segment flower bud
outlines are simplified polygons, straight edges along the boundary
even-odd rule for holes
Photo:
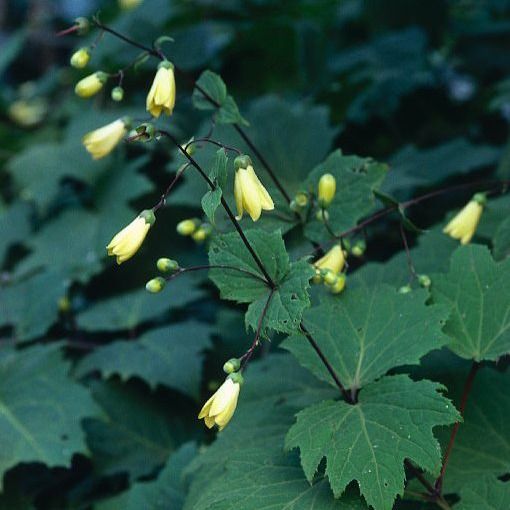
[[[430,287],[431,283],[431,280],[429,276],[425,274],[423,274],[418,276],[418,281],[419,285],[425,288],[426,288]]]
[[[340,273],[340,274],[336,276],[336,280],[330,288],[331,293],[335,294],[339,294],[340,293],[344,290],[346,282],[346,277],[344,273]]]
[[[160,277],[156,277],[148,281],[145,286],[147,291],[151,293],[158,293],[162,291],[166,284],[166,282],[164,278]]]
[[[362,257],[364,254],[366,249],[366,245],[365,241],[360,240],[362,241],[357,241],[351,249],[351,253],[356,257]]]
[[[159,258],[156,265],[157,265],[158,270],[164,273],[175,271],[179,269],[179,265],[177,261],[167,258]]]
[[[241,373],[239,372],[233,372],[226,378],[231,380],[235,383],[241,385],[244,383],[244,379]]]
[[[195,230],[191,236],[194,241],[198,243],[200,243],[204,242],[207,237],[207,233],[205,229],[201,227],[199,227],[199,228]]]
[[[403,285],[405,286],[401,286],[398,290],[398,293],[401,294],[405,294],[410,293],[412,289],[410,285]]]
[[[328,221],[329,219],[329,215],[328,211],[321,209],[317,211],[316,215],[316,219],[321,222]]]
[[[75,68],[81,69],[86,67],[90,60],[91,54],[89,48],[83,47],[78,50],[71,56],[70,61],[70,65]]]
[[[322,175],[319,181],[318,188],[318,193],[319,205],[322,207],[328,207],[332,201],[335,195],[336,191],[336,180],[334,176],[328,173]]]
[[[236,372],[240,369],[241,363],[239,359],[237,358],[232,358],[226,362],[223,366],[224,373],[231,374],[235,372]]]
[[[189,236],[193,234],[197,228],[197,224],[195,220],[191,219],[187,219],[178,223],[176,229],[179,234],[183,236]]]
[[[235,169],[240,169],[238,168],[247,169],[248,167],[249,166],[253,166],[252,161],[250,157],[246,155],[240,155],[236,157],[234,161],[234,165]]]
[[[308,196],[307,194],[303,192],[300,192],[296,194],[295,199],[297,205],[302,208],[307,206],[308,204]]]
[[[112,89],[111,93],[111,97],[113,101],[119,102],[123,100],[124,94],[124,90],[121,86],[117,86]]]
[[[79,17],[75,19],[75,25],[78,27],[77,32],[78,35],[86,35],[88,32],[90,28],[90,23],[88,19],[84,17]]]
[[[326,272],[324,276],[324,283],[329,286],[330,286],[334,285],[337,281],[337,275],[333,272],[329,270],[326,270]]]
[[[82,98],[87,98],[91,97],[100,91],[107,80],[108,76],[105,72],[98,71],[84,78],[77,83],[75,87],[75,94]]]
[[[135,134],[133,137],[136,141],[147,142],[153,140],[156,132],[154,125],[151,123],[146,122],[141,124],[135,128]]]

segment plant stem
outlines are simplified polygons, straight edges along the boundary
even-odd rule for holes
[[[263,321],[267,313],[270,303],[276,289],[271,289],[265,304],[258,322],[256,334],[253,342],[251,346],[241,358],[242,362],[241,371],[245,369],[245,368],[252,356],[256,348],[259,344],[262,329]]]
[[[412,259],[408,243],[407,238],[404,227],[403,222],[400,222],[400,233],[401,237],[404,247],[405,250],[408,267],[411,275],[410,282],[413,278],[417,278],[417,275]]]
[[[190,163],[186,163],[186,164],[179,168],[175,175],[173,179],[168,186],[165,191],[161,196],[159,202],[151,209],[155,212],[165,204],[168,196],[175,185],[184,172],[190,165]]]
[[[311,334],[304,325],[301,321],[300,327],[308,341],[317,354],[328,371],[332,377],[335,383],[341,392],[346,402],[354,405],[354,402],[350,395],[342,384],[339,378],[331,364],[329,362],[324,354]]]
[[[405,466],[412,472],[419,482],[428,490],[428,494],[422,494],[429,501],[434,501],[438,506],[444,510],[451,510],[450,506],[446,500],[440,495],[436,493],[435,489],[432,485],[424,476],[419,469],[414,466],[407,458],[404,462]]]
[[[269,287],[273,289],[276,288],[276,285],[268,273],[265,267],[257,254],[246,237],[240,225],[222,194],[221,199],[221,203],[229,218],[255,262],[264,276]],[[188,160],[191,165],[197,170],[207,183],[212,190],[216,189],[215,185],[196,161],[186,151],[172,134],[166,131],[158,131],[160,134],[165,136],[172,141],[172,142]]]
[[[457,421],[454,426],[451,433],[440,474],[435,483],[435,493],[440,496],[442,493],[442,487],[447,466],[454,444],[458,430],[460,426],[460,421]],[[472,387],[474,379],[480,367],[480,363],[473,361],[470,371],[465,382],[460,404],[459,408],[459,412],[462,418],[463,417],[468,397]]]

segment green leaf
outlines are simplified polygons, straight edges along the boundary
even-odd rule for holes
[[[488,249],[482,246],[473,245],[459,247],[452,256],[449,273],[435,280],[431,290],[434,302],[448,305],[452,309],[450,317],[443,331],[451,338],[450,348],[459,356],[477,361],[484,360],[494,360],[510,351],[510,260],[497,263],[493,260]]]
[[[0,212],[0,239],[2,239],[2,243],[0,246],[0,265],[4,259],[11,244],[23,242],[30,233],[30,224],[29,220],[30,208],[29,203],[18,201],[6,209]]]
[[[92,391],[94,398],[103,410],[104,418],[99,419],[93,418],[86,419],[83,423],[87,438],[87,443],[92,453],[94,466],[97,473],[103,475],[126,472],[133,479],[153,474],[156,469],[164,464],[170,454],[187,434],[184,430],[179,418],[174,416],[171,406],[165,405],[154,395],[148,395],[130,385],[122,385],[112,381],[92,384]]]
[[[218,110],[216,117],[217,123],[233,123],[248,124],[242,117],[234,100],[231,96],[227,94],[227,88],[224,82],[220,76],[212,71],[206,70],[200,76],[196,83],[192,98],[193,104],[197,109],[204,110]]]
[[[212,224],[215,225],[215,213],[221,202],[224,187],[225,187],[228,175],[227,170],[228,158],[225,151],[222,147],[216,153],[212,169],[209,175],[209,177],[216,187],[213,191],[209,189],[202,198],[201,202],[203,210]]]
[[[359,388],[375,380],[392,368],[399,366],[419,363],[420,358],[430,351],[446,344],[448,340],[440,330],[448,314],[448,308],[439,305],[427,306],[428,292],[422,289],[406,294],[399,294],[395,289],[383,284],[378,286],[350,289],[340,296],[326,299],[320,305],[305,312],[303,322],[330,363],[346,388]],[[300,334],[289,337],[281,345],[294,354],[302,365],[310,370],[321,379],[334,384],[330,375],[304,336]]]
[[[443,386],[425,380],[413,383],[405,374],[383,378],[360,391],[358,404],[354,405],[330,400],[311,406],[298,413],[296,424],[292,426],[287,435],[286,442],[287,448],[299,447],[303,468],[308,480],[312,481],[322,458],[327,457],[326,472],[335,496],[340,496],[352,479],[358,481],[361,493],[375,510],[391,510],[396,496],[404,493],[404,460],[408,458],[422,468],[437,475],[441,465],[440,447],[432,432],[433,427],[452,423],[460,418],[452,403],[439,393]]]
[[[193,443],[186,443],[173,453],[166,465],[159,474],[157,480],[143,483],[134,483],[132,487],[123,494],[100,503],[95,506],[96,510],[169,510],[182,510],[185,496],[186,484],[184,479],[183,472],[191,460],[197,453],[197,446]]]
[[[510,373],[508,369],[504,374],[489,367],[480,369],[475,379],[464,414],[464,420],[459,429],[445,475],[444,488],[446,493],[458,492],[470,487],[485,476],[500,477],[510,472],[510,428],[508,424],[510,417],[510,397],[508,393],[508,389],[510,382]],[[460,401],[463,386],[467,375],[463,373],[458,382],[457,401]],[[444,443],[446,444],[450,434],[450,429],[445,434]],[[451,371],[451,363],[446,370]]]
[[[493,255],[496,260],[501,260],[507,257],[510,253],[510,218],[507,218],[501,222],[497,229],[493,238]]]
[[[310,305],[307,290],[314,271],[306,261],[301,261],[291,264],[280,232],[269,233],[259,230],[250,230],[245,232],[247,238],[277,286],[270,300],[262,329],[270,328],[283,332],[292,332],[298,328],[303,311]],[[215,238],[211,244],[209,258],[211,265],[219,264],[237,267],[256,276],[233,270],[215,269],[210,270],[210,277],[219,288],[221,297],[241,303],[250,303],[246,317],[246,323],[256,331],[259,319],[269,297],[270,289],[262,280],[264,277],[236,231]]]
[[[211,346],[210,339],[210,326],[193,321],[189,321],[184,323],[150,330],[138,339],[130,341],[117,341],[95,350],[80,361],[76,372],[80,376],[95,370],[99,370],[104,378],[108,378],[115,374],[120,376],[123,381],[135,376],[142,378],[154,389],[159,384],[173,388],[193,397],[198,396],[203,358],[203,351]]]
[[[203,209],[211,224],[215,225],[215,213],[221,202],[222,193],[222,189],[218,187],[214,190],[210,190],[202,197],[201,204]]]
[[[328,156],[326,160],[313,169],[309,177],[304,183],[303,188],[316,194],[319,180],[324,173],[331,173],[336,179],[337,187],[335,196],[328,209],[330,227],[336,234],[340,234],[344,231],[354,226],[363,217],[370,213],[374,208],[376,202],[373,191],[379,187],[387,172],[387,167],[368,158],[362,158],[355,156],[345,156],[338,150]],[[331,235],[324,224],[313,217],[305,228],[305,234],[311,240],[317,242],[323,242],[331,239]]]
[[[61,273],[56,269],[38,273],[30,277],[0,285],[0,306],[2,310],[0,314],[0,326],[11,325],[15,328],[13,334],[15,341],[25,341],[44,334],[58,319],[58,300],[66,295],[69,283],[64,281]]]
[[[454,506],[455,510],[502,510],[510,508],[510,483],[487,477],[475,481],[471,484],[464,487],[460,492],[461,502]]]
[[[136,290],[97,302],[78,315],[77,319],[79,327],[84,329],[110,331],[135,328],[142,322],[154,319],[172,307],[184,306],[202,296],[202,292],[190,284],[190,280],[185,278],[176,278],[163,293],[154,295],[149,293],[144,289]]]
[[[52,466],[70,466],[73,453],[87,453],[84,437],[80,422],[84,417],[98,414],[98,410],[87,390],[68,377],[69,364],[64,361],[57,345],[47,346],[38,345],[21,351],[5,348],[0,353],[0,437],[0,479],[8,469],[22,462],[39,462]]]

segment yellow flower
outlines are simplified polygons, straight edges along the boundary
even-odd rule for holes
[[[155,217],[152,210],[144,210],[127,226],[113,237],[107,247],[108,256],[117,256],[117,263],[120,264],[129,259],[137,252],[144,240],[150,228],[155,223]]]
[[[341,272],[344,267],[345,263],[345,255],[341,246],[338,244],[332,247],[325,255],[314,263],[315,267],[320,270],[328,270],[337,275]]]
[[[208,428],[212,428],[215,424],[218,426],[220,431],[229,423],[235,411],[242,382],[242,377],[240,373],[234,373],[229,375],[220,387],[205,404],[198,415],[198,419],[204,419],[205,423]]]
[[[446,225],[443,231],[451,237],[459,240],[464,245],[469,243],[475,232],[482,214],[484,205],[486,204],[486,195],[483,193],[477,193],[465,207]]]
[[[104,157],[112,151],[121,140],[126,133],[128,120],[126,119],[119,119],[100,128],[88,133],[83,137],[82,141],[87,151],[92,155],[93,159],[99,159]]]
[[[88,98],[94,95],[101,90],[103,86],[106,82],[108,77],[104,72],[98,71],[84,78],[77,83],[75,87],[75,92],[79,97],[84,98]]]
[[[328,173],[322,175],[319,181],[318,188],[318,194],[319,204],[323,207],[327,207],[332,201],[335,195],[336,191],[336,180],[334,176]]]
[[[159,117],[163,111],[166,115],[171,115],[175,104],[176,89],[173,64],[165,60],[159,64],[158,70],[146,99],[146,110],[150,112],[153,117]]]
[[[86,67],[90,59],[91,55],[89,48],[81,48],[71,55],[70,64],[72,67],[80,69]]]
[[[253,221],[257,221],[260,217],[262,210],[274,210],[274,203],[269,194],[258,178],[253,168],[251,160],[248,156],[239,156],[235,159],[234,164],[237,169],[235,174],[234,185],[234,193],[238,214],[237,219],[241,219],[243,215],[244,209],[249,214]]]

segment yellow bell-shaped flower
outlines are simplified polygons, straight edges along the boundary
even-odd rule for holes
[[[155,223],[155,216],[152,210],[144,210],[128,225],[125,228],[115,235],[106,248],[109,256],[116,256],[118,265],[129,259],[137,252],[144,240],[150,228]]]
[[[100,91],[106,82],[108,78],[107,74],[100,71],[98,71],[84,78],[77,83],[75,87],[75,92],[79,97],[83,98],[87,98],[91,97]]]
[[[165,60],[159,64],[158,69],[149,92],[146,99],[146,109],[152,116],[158,118],[163,112],[167,115],[171,115],[175,104],[176,88],[174,73],[174,67],[172,63]]]
[[[234,164],[236,168],[234,183],[234,196],[238,213],[237,220],[241,219],[245,210],[249,214],[253,221],[257,221],[260,217],[262,210],[274,210],[274,205],[273,200],[258,178],[253,168],[251,160],[247,155],[239,156],[235,159]]]
[[[208,428],[212,428],[216,424],[220,431],[229,423],[235,411],[237,404],[240,391],[240,387],[243,381],[240,373],[234,373],[229,375],[220,387],[209,399],[202,408],[197,419],[204,419],[205,423]]]
[[[477,193],[465,207],[446,225],[443,231],[451,237],[459,240],[464,245],[469,243],[474,235],[482,214],[486,201],[486,195],[483,193]]]
[[[336,178],[331,174],[327,173],[322,175],[319,181],[318,186],[318,198],[320,207],[325,207],[329,206],[333,199],[335,195],[336,191]]]
[[[87,151],[92,155],[93,159],[99,159],[104,157],[110,153],[123,138],[127,131],[128,119],[118,119],[118,120],[86,134],[83,138],[82,141]]]

